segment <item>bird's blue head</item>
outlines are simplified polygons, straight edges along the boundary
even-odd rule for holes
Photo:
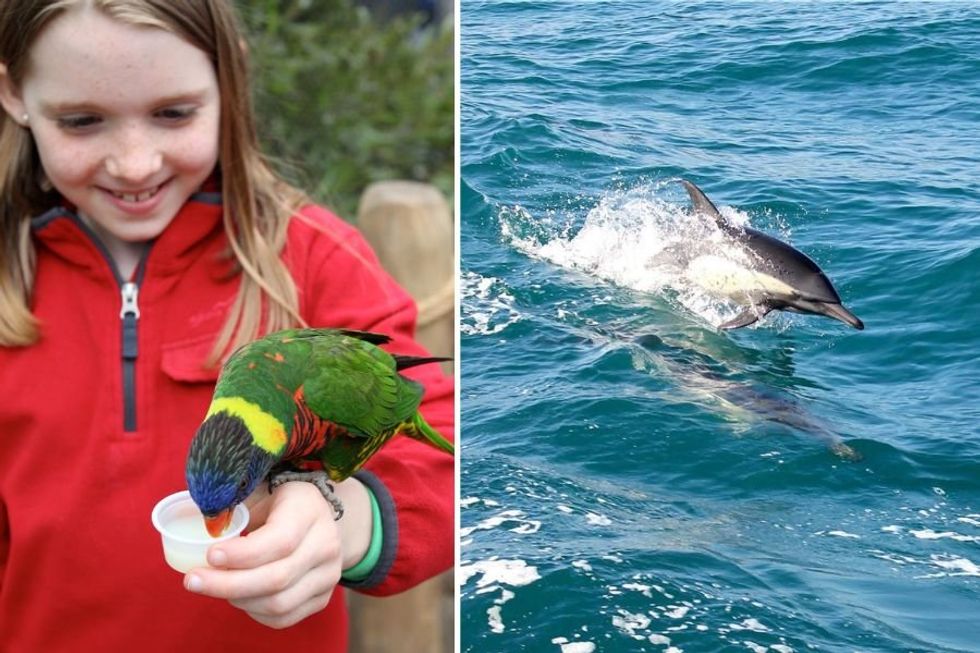
[[[220,535],[230,522],[234,508],[252,493],[260,481],[266,476],[274,461],[271,455],[254,444],[254,440],[245,423],[240,417],[223,412],[216,412],[206,418],[199,428],[191,444],[186,465],[186,481],[191,496],[203,514],[208,531],[214,538]]]

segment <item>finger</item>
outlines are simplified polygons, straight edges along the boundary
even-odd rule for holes
[[[203,568],[192,570],[185,579],[185,586],[188,590],[214,597],[235,600],[270,596],[282,592],[290,587],[311,570],[329,563],[339,565],[340,556],[339,543],[335,537],[330,537],[328,525],[321,523],[315,525],[291,554],[257,567],[240,569],[230,568],[223,569]]]
[[[277,525],[267,522],[267,524],[250,533],[246,537],[236,538],[212,546],[207,553],[208,564],[217,569],[254,569],[289,557],[300,545],[309,526],[305,524],[291,524]]]
[[[226,570],[206,568],[193,569],[185,578],[184,587],[189,591],[217,598],[236,600],[254,597],[262,597],[284,591],[301,575],[289,559],[250,569],[230,569]]]
[[[303,574],[294,584],[275,594],[231,600],[231,604],[249,613],[254,617],[262,616],[268,619],[284,618],[298,611],[302,611],[313,599],[320,598],[328,599],[340,578],[339,573],[328,565],[322,565]],[[322,609],[325,602],[319,607]]]
[[[333,591],[313,597],[305,603],[293,611],[286,614],[276,615],[272,615],[261,613],[247,613],[256,621],[271,628],[277,629],[281,629],[289,627],[322,610],[327,606]]]
[[[245,537],[232,539],[213,546],[208,550],[208,563],[215,568],[246,569],[262,566],[289,556],[298,548],[318,517],[316,510],[322,500],[315,488],[309,486],[315,494],[311,500],[299,494],[304,488],[274,495],[265,523]]]

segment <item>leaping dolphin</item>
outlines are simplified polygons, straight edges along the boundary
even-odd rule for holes
[[[839,295],[819,266],[804,254],[786,243],[754,229],[734,225],[727,221],[709,199],[693,182],[681,179],[682,183],[690,196],[694,212],[712,218],[720,229],[748,255],[737,260],[713,254],[698,256],[689,262],[687,274],[695,283],[711,293],[735,301],[746,308],[735,317],[719,326],[723,329],[734,329],[750,325],[774,310],[785,310],[799,313],[823,315],[843,322],[859,330],[864,328],[863,322],[843,306]]]

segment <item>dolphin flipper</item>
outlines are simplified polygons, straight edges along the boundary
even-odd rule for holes
[[[749,306],[735,317],[719,326],[720,329],[727,330],[735,329],[751,325],[770,312],[771,308],[767,306]]]

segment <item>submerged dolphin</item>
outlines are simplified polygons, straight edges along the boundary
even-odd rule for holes
[[[822,270],[806,255],[780,240],[751,228],[732,225],[722,216],[714,205],[696,185],[686,180],[681,180],[691,199],[694,212],[712,218],[720,229],[748,255],[737,259],[715,255],[700,255],[688,263],[688,277],[707,291],[739,303],[746,308],[734,318],[719,326],[723,329],[733,329],[750,325],[773,310],[785,310],[799,313],[823,315],[843,322],[857,329],[864,329],[862,321],[844,307],[838,294]]]
[[[842,438],[808,410],[805,403],[793,395],[792,388],[771,387],[760,380],[752,380],[755,374],[746,376],[714,356],[706,346],[708,341],[671,343],[655,334],[644,334],[635,340],[647,356],[651,366],[658,371],[658,376],[670,378],[676,390],[668,401],[690,402],[707,409],[742,428],[750,428],[763,421],[779,424],[813,435],[825,442],[833,453],[846,460],[856,461],[861,459],[861,454],[844,442]],[[794,376],[791,369],[787,375]]]

